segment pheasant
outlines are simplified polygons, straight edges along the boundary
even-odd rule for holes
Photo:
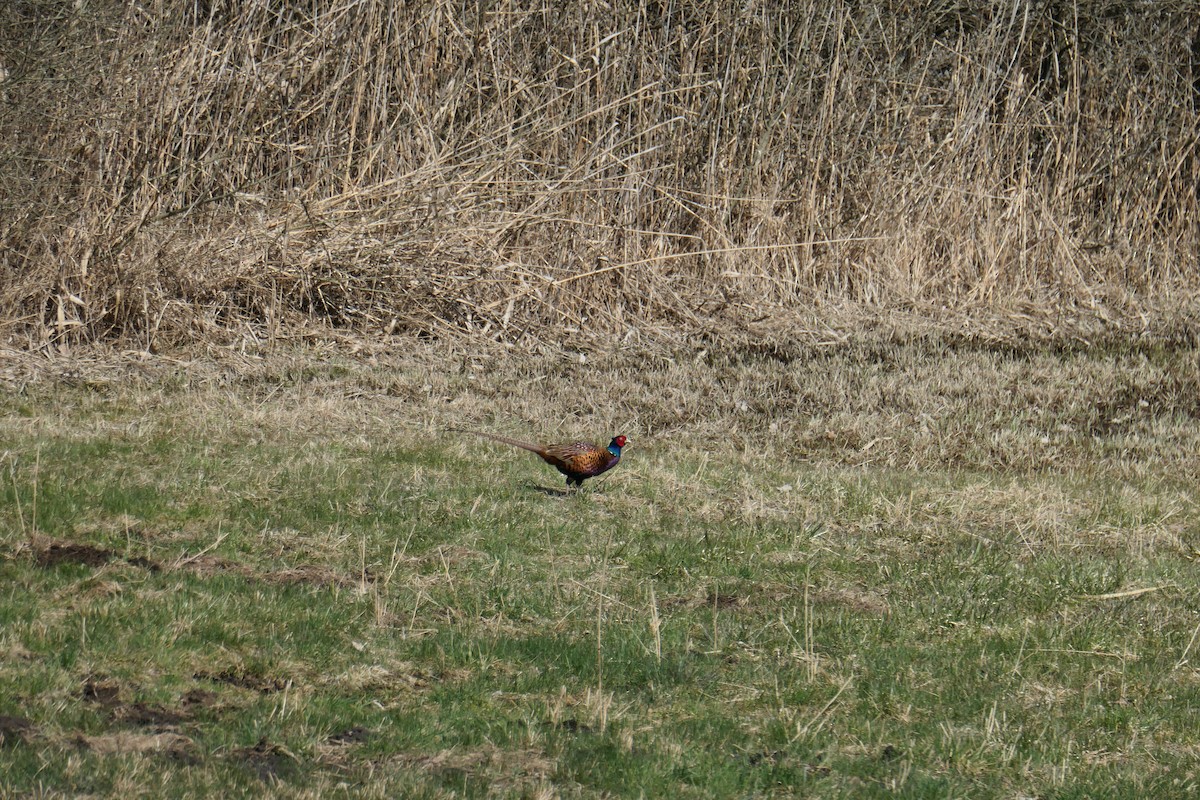
[[[587,442],[579,442],[545,445],[526,442],[502,436],[463,429],[449,429],[458,432],[467,433],[527,450],[537,454],[547,463],[553,466],[566,477],[568,487],[579,487],[585,479],[597,476],[612,468],[619,462],[622,449],[629,443],[625,435],[615,436],[606,448]]]

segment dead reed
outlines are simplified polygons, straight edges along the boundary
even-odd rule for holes
[[[1037,3],[777,2],[490,4],[458,0],[280,3],[267,0],[164,0],[151,8],[112,1],[80,5],[28,0],[0,9],[4,146],[0,160],[0,306],[9,342],[62,343],[115,339],[154,347],[206,337],[303,335],[314,326],[368,334],[469,332],[521,343],[624,334],[632,327],[692,332],[787,319],[801,309],[851,306],[1011,320],[1054,336],[1063,320],[1082,317],[1141,331],[1149,314],[1188,320],[1197,277],[1200,115],[1200,25],[1187,7],[1116,0]]]

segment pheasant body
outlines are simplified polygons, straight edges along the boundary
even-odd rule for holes
[[[462,429],[452,429],[527,450],[536,454],[567,477],[567,486],[579,487],[585,479],[597,476],[616,466],[620,459],[622,450],[629,440],[623,435],[615,436],[606,448],[592,443],[581,441],[569,443],[545,445],[527,442],[498,435]]]

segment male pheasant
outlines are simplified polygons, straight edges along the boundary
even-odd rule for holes
[[[625,435],[615,436],[606,448],[587,442],[579,442],[545,445],[526,442],[502,436],[463,429],[450,429],[457,432],[467,433],[527,450],[537,454],[547,463],[553,466],[566,477],[568,487],[579,487],[585,479],[597,476],[616,466],[620,459],[622,449],[629,443]]]

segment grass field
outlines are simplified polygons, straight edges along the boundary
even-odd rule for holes
[[[912,343],[800,350],[788,357],[622,352],[520,358],[432,345],[406,354],[354,359],[313,353],[190,363],[124,358],[66,365],[8,353],[0,402],[0,795],[7,797],[475,797],[1185,797],[1197,791],[1200,630],[1196,354],[1191,349],[1014,352]],[[453,423],[542,439],[627,433],[634,443],[618,468],[572,495],[533,455],[440,432]]]

